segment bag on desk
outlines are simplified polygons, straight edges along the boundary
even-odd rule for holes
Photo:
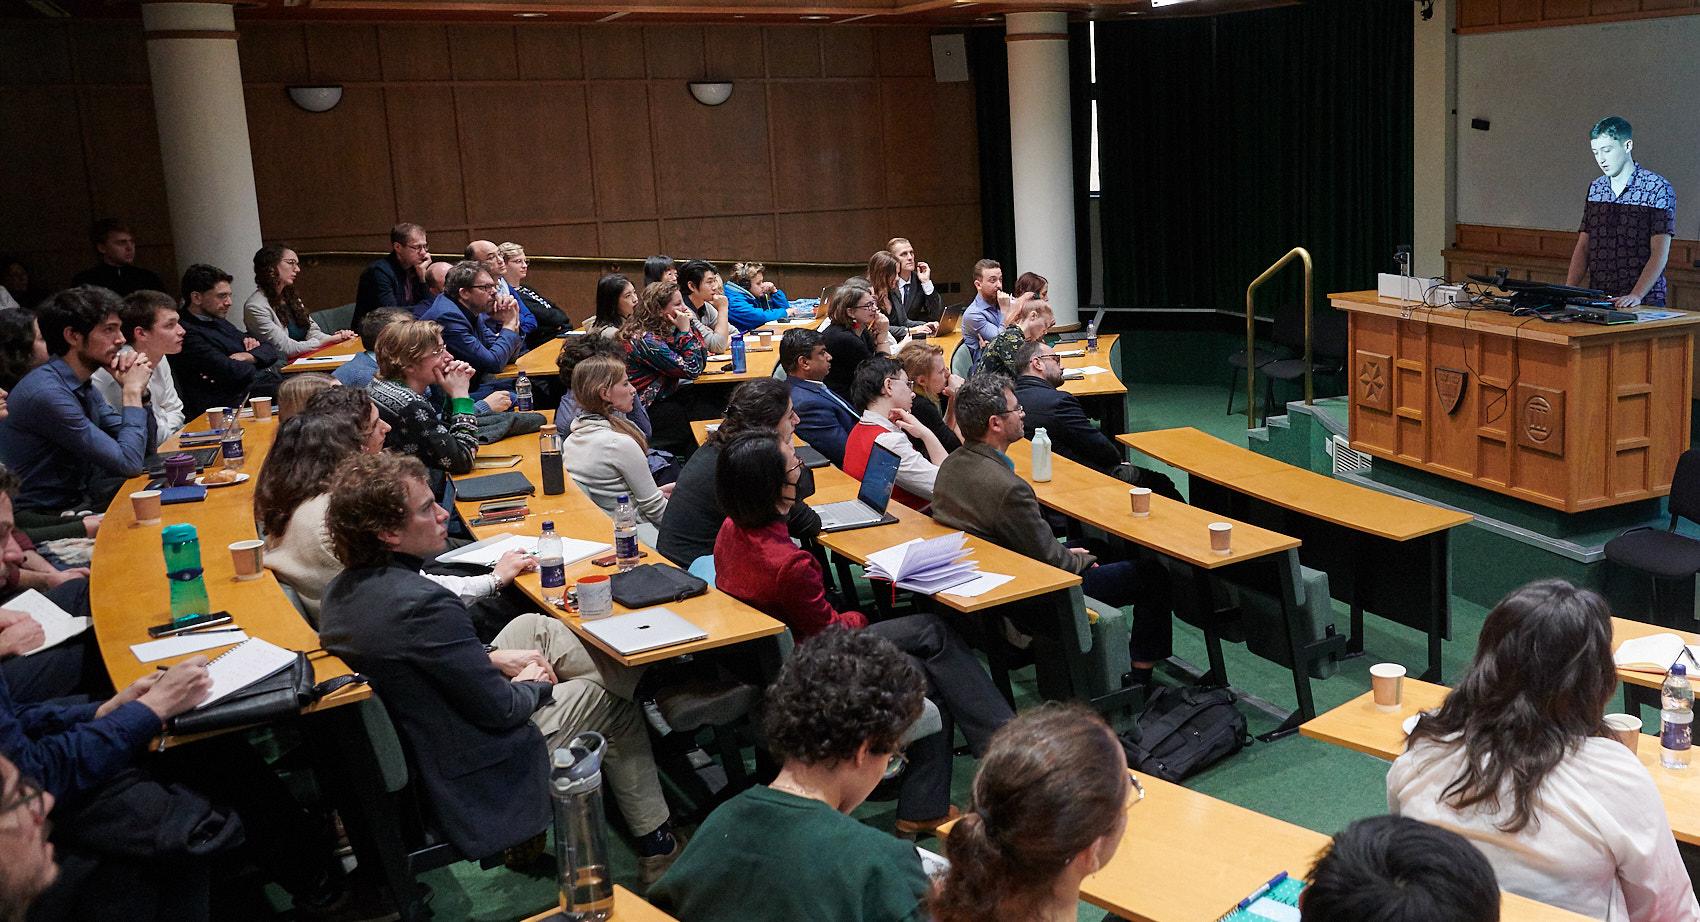
[[[1160,687],[1153,692],[1132,730],[1119,735],[1131,768],[1175,784],[1241,749],[1250,743],[1245,716],[1234,706],[1236,695],[1228,688],[1184,688]]]
[[[536,491],[534,486],[524,474],[516,471],[470,479],[458,479],[454,481],[455,491],[457,499],[463,501],[479,501],[510,497],[534,495]]]
[[[213,731],[248,724],[263,723],[281,717],[296,714],[303,707],[316,701],[319,695],[314,682],[314,670],[305,653],[298,653],[293,663],[273,675],[238,690],[212,705],[179,714],[169,722],[168,728],[174,735]]]
[[[614,574],[611,578],[612,597],[623,606],[635,609],[688,598],[705,593],[709,587],[705,581],[669,564],[644,564],[625,572]]]

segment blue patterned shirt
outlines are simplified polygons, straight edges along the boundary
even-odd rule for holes
[[[1587,285],[1612,297],[1631,293],[1650,257],[1652,236],[1674,235],[1676,198],[1671,184],[1657,174],[1637,164],[1622,195],[1614,195],[1609,176],[1599,176],[1590,185],[1580,230],[1588,236]],[[1662,273],[1643,299],[1646,305],[1663,306],[1666,302],[1666,281]]]

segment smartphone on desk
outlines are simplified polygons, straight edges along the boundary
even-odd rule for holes
[[[617,554],[611,553],[606,555],[594,558],[591,561],[593,565],[600,567],[613,567],[617,562]],[[640,551],[638,555],[639,559],[646,557],[648,552]]]
[[[204,628],[232,623],[232,618],[228,612],[222,611],[193,617],[180,622],[172,622],[151,626],[146,630],[150,637],[159,638],[174,636]]]

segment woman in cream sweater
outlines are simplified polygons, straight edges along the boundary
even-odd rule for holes
[[[243,304],[243,324],[250,335],[273,346],[287,358],[292,359],[309,352],[354,338],[355,333],[347,330],[331,333],[324,332],[312,318],[293,286],[300,273],[300,261],[296,252],[282,245],[270,245],[258,250],[254,257],[256,289]]]
[[[642,521],[660,525],[672,484],[658,488],[646,460],[647,442],[636,426],[612,412],[631,413],[636,391],[628,378],[625,363],[611,356],[597,355],[579,362],[572,371],[572,392],[582,412],[572,421],[563,445],[563,463],[576,484],[600,507],[612,515],[619,495],[629,495]]]

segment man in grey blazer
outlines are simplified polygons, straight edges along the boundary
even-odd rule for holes
[[[1170,591],[1166,571],[1153,560],[1130,560],[1099,564],[1092,552],[1060,544],[1044,517],[1031,485],[1016,474],[1006,448],[1024,437],[1023,412],[1008,377],[994,372],[971,377],[957,393],[956,412],[964,443],[941,464],[935,483],[933,518],[942,525],[963,530],[1050,565],[1082,576],[1084,594],[1117,607],[1131,604],[1135,607],[1130,646],[1134,681],[1148,684],[1154,663],[1171,655]]]

